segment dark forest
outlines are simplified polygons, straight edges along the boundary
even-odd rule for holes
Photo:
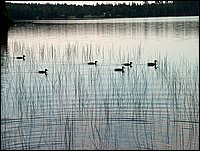
[[[144,1],[144,3],[142,4],[131,3],[127,5],[126,3],[113,5],[114,4],[106,4],[86,5],[82,5],[84,6],[79,5],[57,4],[21,4],[5,3],[10,16],[14,20],[24,20],[47,19],[76,19],[99,18],[123,18],[128,17],[126,18],[143,17],[154,17],[177,16],[199,16],[199,1],[155,1],[155,3],[148,3],[148,1]]]

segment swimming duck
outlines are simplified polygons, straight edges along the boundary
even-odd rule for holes
[[[122,68],[116,68],[115,71],[119,71],[124,72],[125,68],[123,65]]]
[[[89,62],[88,65],[97,65],[97,62],[99,61],[94,61],[96,62]]]
[[[128,63],[125,63],[122,65],[127,66],[133,67],[132,66],[132,62]]]
[[[48,69],[45,69],[45,71],[38,71],[38,73],[45,74],[43,73],[47,74]]]
[[[25,55],[18,57],[15,58],[20,59],[21,59],[25,60]]]
[[[156,70],[157,68],[157,62],[159,61],[155,60],[154,59],[154,64],[153,62],[149,63],[146,64],[149,66],[154,66]]]

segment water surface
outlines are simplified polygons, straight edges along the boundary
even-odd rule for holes
[[[157,18],[139,18],[84,20],[35,20],[25,23],[19,22],[9,29],[7,46],[1,46],[1,59],[1,149],[103,149],[157,149],[199,149],[199,23],[199,17],[159,17]],[[122,66],[121,63],[133,61],[133,67],[127,67],[124,73],[116,73],[114,69]],[[147,62],[153,62],[154,58],[158,60],[158,70],[147,66]],[[86,62],[98,60],[98,66],[89,66]],[[47,75],[39,74],[37,72],[46,68],[50,71]],[[14,57],[26,54],[26,60],[19,60]]]

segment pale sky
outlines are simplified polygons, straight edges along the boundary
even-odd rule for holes
[[[83,5],[85,4],[90,5],[94,5],[92,4],[96,5],[96,3],[100,4],[104,3],[105,4],[109,3],[110,4],[117,4],[122,3],[129,4],[129,3],[131,4],[132,2],[135,3],[141,3],[142,5],[143,1],[6,1],[6,2],[19,3],[38,3],[43,4],[47,3],[54,4],[58,3],[61,4],[65,4],[63,3],[70,4]]]

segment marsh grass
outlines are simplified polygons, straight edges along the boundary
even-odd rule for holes
[[[162,58],[160,54],[155,56],[159,59],[159,67],[157,70],[146,67],[146,62],[142,57],[142,50],[141,45],[136,49],[125,51],[121,49],[114,51],[91,45],[82,46],[75,44],[66,44],[65,49],[57,49],[52,45],[48,46],[39,44],[34,47],[30,47],[20,43],[12,42],[10,48],[12,50],[10,56],[14,56],[25,53],[28,57],[25,61],[13,60],[8,61],[8,67],[6,74],[2,73],[2,79],[4,82],[4,86],[1,92],[1,149],[46,149],[50,150],[61,149],[68,149],[72,150],[79,149],[83,150],[88,149],[104,150],[111,149],[154,149],[158,150],[163,149],[198,149],[199,145],[199,70],[197,62],[195,66],[185,59],[173,61],[166,56]],[[118,73],[114,72],[114,68],[121,65],[121,63],[132,60],[135,60],[134,64],[132,68],[127,67],[125,73]],[[38,75],[36,71],[48,67],[49,71],[48,75]],[[96,59],[100,60],[100,64],[96,66],[87,66],[87,62]]]

